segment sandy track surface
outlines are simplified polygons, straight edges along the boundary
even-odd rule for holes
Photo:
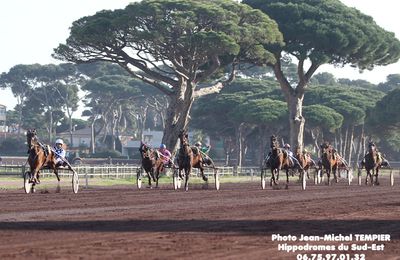
[[[361,186],[347,186],[343,183],[327,186],[323,185],[315,186],[310,183],[306,191],[301,191],[299,184],[291,184],[288,190],[273,190],[269,187],[265,190],[261,190],[258,182],[235,184],[221,184],[221,190],[203,189],[203,185],[191,185],[189,192],[171,190],[173,185],[164,185],[159,189],[147,189],[137,190],[135,186],[97,187],[81,190],[77,195],[65,187],[59,194],[52,190],[47,193],[40,193],[40,184],[36,194],[24,194],[22,190],[0,190],[0,259],[173,259],[296,259],[296,254],[315,253],[327,254],[332,253],[366,254],[366,259],[400,259],[400,190],[398,186],[390,187],[388,181],[382,180],[380,186],[371,187]],[[272,234],[299,236],[323,236],[327,234],[390,234],[390,241],[365,242],[361,241],[339,242],[314,241],[308,242],[293,241],[285,242],[272,241]],[[293,245],[333,245],[337,247],[340,243],[361,245],[370,244],[384,245],[384,249],[380,251],[367,250],[347,251],[307,251],[287,252],[278,250],[278,244]]]

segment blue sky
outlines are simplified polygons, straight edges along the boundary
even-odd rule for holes
[[[44,64],[60,62],[50,57],[54,48],[66,40],[69,34],[69,28],[73,22],[83,16],[91,15],[100,10],[123,8],[133,0],[37,0],[33,1],[25,0],[5,0],[0,2],[0,33],[2,40],[0,48],[0,73],[5,72],[17,64],[32,64],[37,63]],[[398,24],[398,14],[397,1],[389,0],[379,0],[379,4],[374,0],[340,0],[346,5],[357,8],[362,12],[373,17],[377,24],[389,31],[394,32],[400,39],[400,28]],[[341,68],[336,68],[326,65],[322,66],[316,73],[326,71],[334,74],[337,78],[364,79],[374,83],[384,82],[388,74],[400,73],[400,61],[398,63],[384,67],[378,67],[371,71],[366,71],[361,74],[355,69],[349,67]],[[6,105],[8,109],[13,109],[17,100],[12,96],[11,91],[0,89],[0,104]]]

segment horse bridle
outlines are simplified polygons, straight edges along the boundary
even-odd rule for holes
[[[147,159],[151,159],[151,150],[150,148],[146,146],[142,146],[141,149],[141,150],[142,159],[149,158]]]

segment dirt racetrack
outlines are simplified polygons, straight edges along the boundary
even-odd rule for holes
[[[262,191],[258,182],[229,184],[222,182],[220,191],[213,190],[211,184],[209,190],[204,190],[201,185],[191,185],[189,192],[172,190],[172,185],[165,185],[157,190],[143,189],[138,191],[135,186],[94,187],[80,190],[79,194],[73,194],[71,190],[64,188],[60,194],[50,189],[48,194],[39,191],[34,194],[24,194],[23,190],[0,190],[0,259],[183,259],[296,259],[297,254],[322,254],[323,259],[334,259],[331,254],[337,254],[336,259],[356,259],[356,253],[363,260],[361,253],[366,255],[365,259],[400,259],[400,190],[398,184],[390,188],[388,181],[382,180],[380,186],[370,187],[353,185],[349,187],[342,183],[331,186],[315,186],[310,183],[305,192],[301,190],[299,184],[291,184],[289,190],[273,190],[269,187]],[[351,241],[288,241],[284,242],[272,241],[272,234],[284,236],[288,235],[295,236],[299,239],[301,235],[323,237],[330,234],[352,235]],[[336,247],[334,251],[321,250],[287,252],[277,248],[286,244],[300,246],[305,244]],[[356,241],[355,234],[390,234],[390,241]],[[361,246],[368,245],[369,249],[338,251],[337,247],[342,243],[348,245],[354,244]]]

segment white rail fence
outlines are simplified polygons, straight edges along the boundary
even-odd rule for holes
[[[77,165],[73,167],[80,177],[93,178],[93,177],[108,178],[125,178],[136,177],[140,165],[111,165],[105,164],[103,165]],[[250,176],[251,178],[256,177],[261,175],[261,168],[256,166],[246,167],[217,166],[219,176],[229,176],[233,177],[238,176]],[[0,164],[0,177],[5,176],[18,176],[22,177],[25,171],[29,170],[29,167],[24,165],[14,165]],[[41,170],[41,176],[44,177],[54,176],[52,170]],[[60,169],[59,174],[62,176],[69,176],[70,174],[69,170]],[[205,175],[213,175],[215,171],[211,168],[205,168]],[[200,172],[198,169],[194,169],[191,174],[195,176],[200,176]],[[400,171],[397,167],[393,169],[394,173],[398,173],[400,176]],[[169,177],[172,173],[172,170],[168,169],[167,174]],[[266,176],[270,176],[270,170],[266,170]],[[356,174],[356,169],[353,169],[353,173]],[[313,169],[310,173],[312,174]]]
[[[108,177],[121,178],[136,176],[140,165],[76,165],[78,166],[73,166],[74,170],[81,176],[99,177],[106,178]],[[220,176],[228,175],[229,176],[260,176],[262,170],[258,167],[241,167],[221,166],[216,168]],[[25,171],[29,170],[29,166],[19,165],[12,165],[0,164],[0,176],[22,176]],[[53,176],[53,172],[46,169],[41,171],[42,178],[43,177]],[[213,175],[215,171],[211,168],[205,168],[205,175]],[[69,175],[68,170],[60,169],[60,175]],[[200,171],[198,169],[194,169],[192,175],[200,175]],[[170,175],[171,173],[171,169],[168,169],[167,174]]]

